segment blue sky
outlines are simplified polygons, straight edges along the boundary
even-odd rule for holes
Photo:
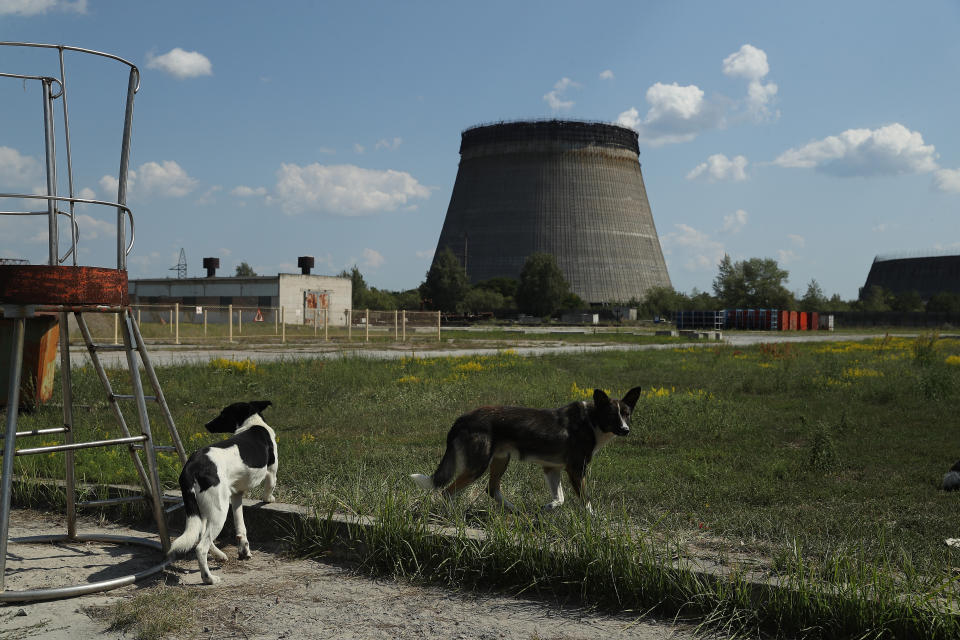
[[[0,40],[65,44],[113,53],[138,65],[143,77],[135,108],[130,202],[136,218],[136,241],[129,263],[131,277],[165,277],[185,248],[190,275],[202,275],[201,258],[218,256],[226,276],[243,260],[261,274],[296,271],[296,256],[315,255],[318,273],[332,274],[356,264],[371,285],[392,290],[416,287],[423,279],[438,238],[457,170],[460,131],[473,125],[502,120],[552,117],[617,122],[638,130],[645,183],[673,285],[680,291],[710,290],[719,258],[772,257],[791,274],[787,287],[801,294],[814,278],[826,293],[855,298],[875,255],[915,251],[960,251],[960,4],[956,2],[472,2],[129,2],[98,0],[0,0]],[[116,62],[66,55],[75,186],[79,195],[114,200],[127,70]],[[37,193],[44,183],[39,84],[0,79],[0,192]],[[81,264],[115,265],[114,211],[88,205],[80,210]],[[45,224],[37,217],[0,218],[0,256],[46,260]],[[56,74],[58,63],[54,51],[0,49],[0,72]],[[60,191],[67,190],[61,146]]]

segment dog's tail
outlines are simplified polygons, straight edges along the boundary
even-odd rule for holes
[[[456,449],[452,441],[448,438],[447,448],[437,468],[431,477],[421,474],[411,474],[410,477],[417,485],[426,491],[433,491],[447,486],[452,480],[456,471]]]
[[[195,482],[185,473],[181,473],[179,481],[184,504],[185,518],[185,529],[182,535],[173,541],[167,555],[172,558],[187,553],[196,547],[204,530],[204,525],[201,515],[195,491]]]

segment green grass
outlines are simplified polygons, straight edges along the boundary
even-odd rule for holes
[[[689,612],[728,629],[785,629],[819,637],[948,637],[957,631],[956,618],[945,613],[958,600],[953,570],[957,552],[943,545],[944,538],[959,536],[957,495],[937,491],[941,477],[960,455],[955,436],[960,395],[960,342],[926,335],[916,339],[886,338],[860,343],[779,344],[740,349],[723,346],[526,358],[507,352],[495,356],[384,361],[351,358],[258,364],[226,361],[157,369],[184,443],[191,450],[218,439],[201,428],[223,406],[239,399],[269,399],[275,403],[264,415],[280,436],[280,500],[311,505],[320,513],[341,509],[385,518],[381,536],[364,545],[369,569],[456,584],[493,584],[510,590],[545,589],[623,609]],[[413,491],[406,474],[432,472],[443,451],[446,433],[456,416],[480,405],[560,406],[599,386],[619,395],[637,384],[647,391],[635,410],[631,435],[607,445],[591,466],[588,483],[599,520],[585,522],[571,490],[566,509],[531,526],[524,519],[499,516],[479,482],[459,499],[453,515]],[[793,587],[750,605],[747,581],[709,584],[674,567],[673,556],[695,564],[708,555],[737,576],[737,558],[745,554],[759,563],[751,578],[774,579]],[[90,367],[74,371],[78,429],[91,439],[117,431]],[[132,482],[136,479],[126,452],[99,449],[77,453],[78,476],[92,482]],[[548,499],[541,472],[533,466],[513,463],[504,478],[504,493],[529,515]],[[437,519],[459,526],[482,526],[501,543],[438,542],[421,527]],[[17,458],[18,472],[62,477],[62,454]],[[20,430],[59,423],[59,410],[51,405],[22,418]],[[586,526],[593,537],[573,555],[543,556],[542,544],[584,540]],[[174,487],[180,463],[171,455],[160,456],[163,482]],[[615,572],[589,586],[581,577],[593,563]],[[621,596],[601,596],[613,580]],[[152,424],[163,442],[162,423],[156,415]],[[110,373],[123,392],[122,372]]]

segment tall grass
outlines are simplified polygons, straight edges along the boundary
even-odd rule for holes
[[[507,351],[494,356],[373,361],[368,359],[302,360],[266,364],[229,361],[157,369],[186,447],[194,449],[217,440],[201,426],[228,403],[243,399],[272,399],[265,417],[280,435],[280,499],[315,506],[319,513],[346,510],[382,518],[380,538],[366,540],[364,561],[371,570],[440,580],[449,585],[496,584],[513,591],[542,590],[634,611],[675,610],[741,629],[791,628],[813,636],[831,633],[944,637],[957,630],[950,610],[958,597],[951,579],[956,554],[942,540],[957,536],[957,495],[938,492],[939,479],[960,455],[955,437],[960,385],[960,343],[930,334],[917,339],[885,337],[863,342],[769,345],[739,349],[723,346],[526,358]],[[632,434],[607,446],[591,464],[588,486],[602,521],[582,521],[574,498],[560,514],[529,520],[500,517],[478,485],[457,500],[459,513],[442,518],[454,527],[480,526],[488,535],[480,542],[465,534],[444,542],[425,527],[437,518],[430,505],[407,494],[407,473],[432,471],[443,452],[446,433],[456,416],[479,405],[502,404],[550,407],[581,399],[597,386],[618,395],[638,384],[646,390],[634,413]],[[78,429],[89,439],[117,432],[92,370],[74,371]],[[126,451],[95,450],[77,453],[79,476],[89,482],[135,482]],[[525,513],[534,514],[547,497],[540,470],[530,465],[513,464],[504,478],[504,491]],[[17,459],[18,471],[38,476],[62,477],[62,455]],[[23,429],[59,423],[59,409],[48,405],[23,418]],[[701,562],[712,556],[725,580],[697,577],[684,562]],[[160,467],[164,483],[174,487],[180,462],[164,453]],[[749,582],[762,578],[785,588],[764,590],[760,601]],[[154,428],[163,442],[162,421],[154,414]],[[750,557],[755,569],[739,567],[740,557]],[[124,376],[114,372],[120,393]]]

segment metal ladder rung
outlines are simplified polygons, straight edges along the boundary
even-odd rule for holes
[[[30,455],[44,453],[52,453],[107,446],[129,444],[143,442],[149,438],[145,435],[140,435],[127,438],[119,438],[104,440],[58,445],[45,446],[25,449],[19,449],[15,451],[15,455]]]
[[[127,351],[128,349],[125,345],[119,344],[103,344],[97,343],[95,344],[90,344],[89,347],[97,351]]]
[[[137,399],[137,396],[130,394],[113,394],[111,397],[114,399],[133,400]],[[157,397],[152,395],[143,395],[144,400],[157,401]]]
[[[169,445],[156,445],[153,447],[154,451],[173,452],[177,451],[176,447]],[[143,444],[134,444],[130,447],[136,450],[143,450],[144,446]]]
[[[31,431],[16,432],[16,437],[44,435],[51,434],[64,433],[70,430],[68,427],[58,427],[56,428],[41,429],[29,430]]]

